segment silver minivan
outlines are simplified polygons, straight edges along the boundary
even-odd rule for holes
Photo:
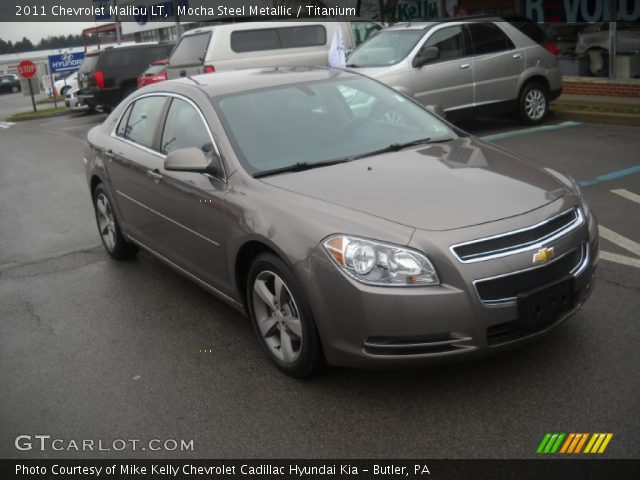
[[[282,65],[295,66],[327,66],[328,53],[337,28],[340,28],[344,49],[347,54],[382,28],[380,24],[373,22],[357,21],[359,22],[250,22],[223,24],[194,29],[185,33],[171,55],[167,69],[167,79],[219,71]]]
[[[423,104],[441,107],[449,118],[458,116],[498,111],[516,111],[524,123],[533,124],[541,122],[548,112],[549,102],[560,96],[562,89],[562,76],[552,46],[546,44],[543,34],[533,22],[512,22],[485,19],[401,24],[384,30],[359,47],[348,59],[347,67],[383,82]],[[380,116],[393,119],[393,112],[381,112]]]

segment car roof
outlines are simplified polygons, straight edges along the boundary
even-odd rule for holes
[[[219,96],[291,84],[320,81],[336,78],[361,78],[362,75],[344,70],[318,67],[283,66],[250,69],[233,70],[200,75],[161,82],[158,89],[162,89],[170,91],[172,86],[185,85],[195,86],[211,97]]]
[[[248,22],[226,23],[209,26],[205,27],[201,27],[186,31],[182,36],[190,36],[208,32],[230,30],[234,31],[245,30],[263,29],[309,25],[325,24],[330,22],[314,21],[297,22],[275,21],[261,21],[257,22]]]

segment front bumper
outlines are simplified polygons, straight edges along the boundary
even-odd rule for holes
[[[432,364],[483,356],[527,342],[555,327],[580,309],[593,289],[593,273],[598,260],[597,226],[595,218],[589,217],[579,228],[552,242],[559,253],[579,249],[585,253],[572,273],[573,304],[560,312],[525,323],[520,316],[519,301],[496,304],[488,304],[482,301],[474,284],[478,280],[522,270],[524,266],[531,267],[531,252],[464,265],[450,252],[451,232],[416,232],[410,246],[428,253],[443,280],[441,285],[430,287],[379,287],[362,284],[341,273],[319,246],[308,259],[297,266],[297,273],[304,280],[327,360],[330,364],[366,368],[403,367]],[[554,208],[560,211],[567,205],[543,207],[538,214],[542,219],[552,216]],[[516,219],[499,222],[512,229],[519,228]],[[460,238],[477,238],[461,229]],[[531,224],[531,214],[518,221]],[[476,231],[489,231],[487,226],[480,226]],[[549,284],[557,281],[540,275]]]

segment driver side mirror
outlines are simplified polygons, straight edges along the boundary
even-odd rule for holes
[[[424,47],[414,58],[411,65],[415,68],[419,68],[428,63],[434,60],[439,58],[439,51],[438,47],[432,46]]]
[[[207,173],[219,178],[224,178],[224,170],[222,165],[222,161],[218,154],[213,149],[212,145],[207,151],[207,155],[202,149],[195,147],[184,148],[175,150],[169,153],[166,158],[164,164],[164,169],[168,171],[176,171],[198,173]]]

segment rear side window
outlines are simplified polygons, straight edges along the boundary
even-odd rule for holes
[[[546,40],[546,36],[544,32],[535,22],[531,21],[510,21],[509,23],[514,27],[527,36],[532,40],[539,44],[544,44]]]
[[[171,55],[170,62],[171,66],[180,67],[180,66],[201,65],[203,64],[206,54],[211,36],[211,32],[201,33],[202,34],[187,35],[183,36]]]
[[[136,101],[131,108],[122,137],[148,148],[152,148],[155,131],[160,119],[161,114],[165,103],[165,97],[160,96],[144,97]],[[119,125],[118,131],[121,131]]]
[[[234,52],[241,53],[255,51],[273,50],[291,48],[298,48],[325,45],[327,40],[326,29],[320,25],[313,25],[309,26],[304,26],[248,30],[234,31],[231,35],[231,47]]]
[[[101,66],[103,69],[120,68],[126,68],[140,63],[141,52],[140,49],[110,49],[102,54]]]
[[[503,31],[496,25],[492,23],[474,23],[468,25],[472,40],[473,49],[475,55],[480,55],[510,50],[516,47]]]
[[[166,120],[161,142],[161,153],[167,154],[174,150],[191,147],[197,147],[205,152],[212,151],[212,143],[207,130],[199,114],[192,105],[180,99],[174,98],[169,109]]]

